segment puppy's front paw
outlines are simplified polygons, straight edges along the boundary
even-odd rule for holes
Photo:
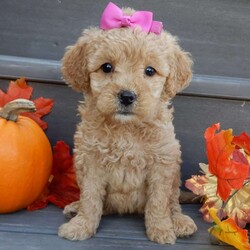
[[[176,236],[174,231],[172,228],[168,228],[167,226],[164,228],[159,228],[156,226],[148,226],[147,229],[147,235],[150,240],[161,244],[174,244],[176,241]]]
[[[174,226],[174,231],[177,237],[183,237],[192,235],[193,233],[197,231],[197,227],[193,220],[188,216],[187,215],[179,214],[174,214],[172,218],[173,228]]]
[[[58,234],[58,236],[64,238],[71,240],[83,240],[87,239],[91,237],[95,234],[95,232],[90,226],[85,219],[81,216],[77,216],[73,218],[67,223],[63,224],[59,227]]]

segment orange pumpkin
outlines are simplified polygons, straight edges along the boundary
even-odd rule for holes
[[[36,200],[43,190],[48,180],[51,171],[52,163],[52,151],[48,139],[42,129],[31,119],[27,117],[19,115],[20,112],[35,111],[35,107],[32,101],[22,99],[18,99],[5,105],[3,109],[0,112],[0,213],[7,213],[16,211],[25,208]]]

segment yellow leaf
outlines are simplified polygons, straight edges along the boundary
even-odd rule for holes
[[[216,225],[208,229],[209,233],[210,233],[215,237],[220,240],[230,245],[231,245],[240,250],[250,250],[250,245],[248,241],[248,231],[243,229],[239,228],[235,222],[232,218],[229,218],[223,221],[222,221],[217,217],[215,209],[210,209],[209,212],[211,216],[216,224]]]

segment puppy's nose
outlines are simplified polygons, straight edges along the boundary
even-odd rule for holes
[[[136,98],[136,94],[132,91],[124,90],[120,92],[119,92],[118,96],[120,103],[124,105],[124,106],[128,106],[135,102]]]

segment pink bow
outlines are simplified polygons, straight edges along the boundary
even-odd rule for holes
[[[140,26],[143,31],[148,32],[146,33],[152,32],[158,35],[161,33],[163,26],[162,22],[154,21],[153,18],[153,13],[148,11],[138,11],[136,12],[131,16],[124,15],[121,9],[117,6],[114,3],[110,2],[105,9],[102,15],[101,19],[100,28],[104,30],[107,30],[116,28],[127,27],[131,27],[133,28],[137,26]]]

